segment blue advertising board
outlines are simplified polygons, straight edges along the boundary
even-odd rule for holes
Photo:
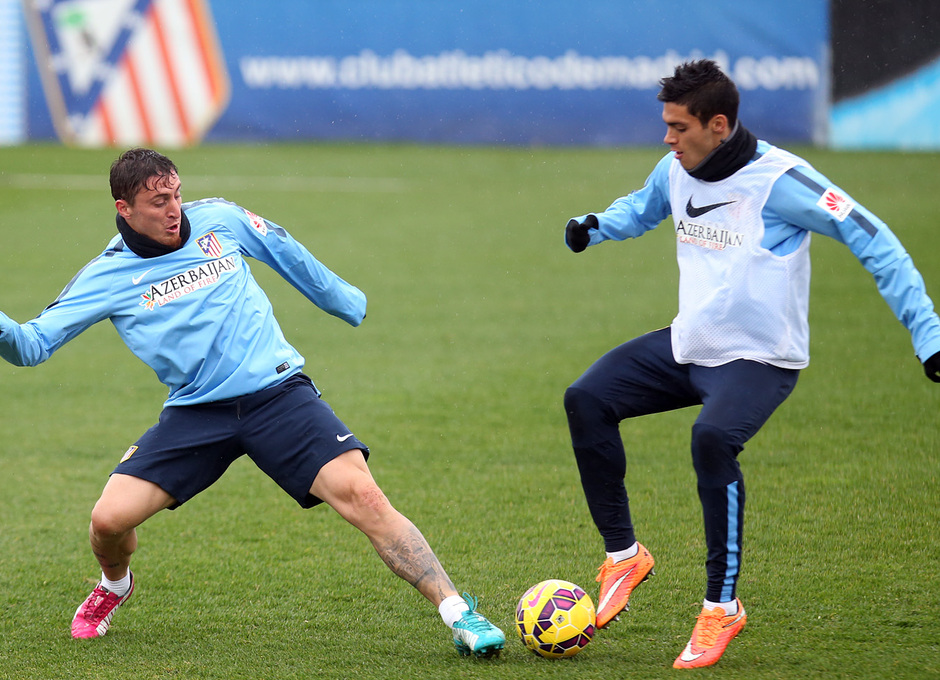
[[[824,133],[828,102],[828,1],[800,0],[786,4],[771,0],[693,2],[689,0],[479,0],[465,4],[432,0],[270,0],[266,3],[214,0],[209,3],[230,86],[228,102],[203,138],[210,141],[280,140],[397,140],[450,143],[534,145],[657,145],[663,136],[658,82],[683,60],[712,57],[736,80],[742,95],[741,120],[758,135],[774,142],[818,142]],[[38,86],[30,87],[30,137],[53,134]]]
[[[832,107],[829,141],[834,148],[853,149],[940,150],[940,89],[940,59],[935,59],[915,71],[856,97],[847,98]]]

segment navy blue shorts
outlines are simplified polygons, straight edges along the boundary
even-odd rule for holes
[[[175,499],[177,507],[214,483],[237,458],[247,454],[256,465],[305,509],[323,502],[309,493],[312,483],[323,466],[345,451],[359,448],[367,459],[370,451],[338,418],[327,403],[320,398],[311,380],[303,374],[295,374],[279,384],[239,398],[189,406],[165,407],[158,421],[128,451],[113,472],[133,476],[155,483]]]

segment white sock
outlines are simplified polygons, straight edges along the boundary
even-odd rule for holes
[[[624,550],[612,552],[607,552],[608,557],[612,558],[613,562],[616,563],[633,557],[638,554],[639,547],[636,541],[632,546]]]
[[[127,593],[130,588],[131,582],[130,572],[128,572],[123,578],[116,581],[110,581],[102,572],[101,581],[101,585],[108,590],[117,596],[122,597]]]
[[[462,613],[469,610],[469,607],[465,600],[459,595],[455,595],[446,598],[439,604],[439,612],[445,624],[450,628],[461,618]]]
[[[704,602],[704,608],[711,611],[717,607],[721,607],[724,611],[726,616],[732,616],[738,614],[738,604],[736,599],[729,602],[713,602],[706,599]]]

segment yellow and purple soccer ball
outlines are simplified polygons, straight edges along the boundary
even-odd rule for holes
[[[596,614],[593,602],[583,589],[567,580],[549,579],[532,586],[519,600],[516,610],[516,627],[523,645],[538,655],[547,658],[560,658],[573,656],[582,650],[591,640],[595,632]]]

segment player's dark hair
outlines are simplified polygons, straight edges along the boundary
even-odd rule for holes
[[[123,200],[132,205],[137,194],[143,189],[147,188],[150,181],[155,185],[172,174],[178,174],[175,164],[167,157],[153,150],[142,148],[133,148],[124,152],[112,163],[110,171],[110,184],[112,197],[116,200]]]
[[[675,68],[674,75],[660,80],[661,90],[657,97],[659,101],[685,106],[691,115],[695,116],[704,126],[716,115],[721,114],[727,116],[729,127],[733,129],[737,121],[739,102],[739,93],[733,81],[723,73],[714,61],[706,59],[682,63]]]

